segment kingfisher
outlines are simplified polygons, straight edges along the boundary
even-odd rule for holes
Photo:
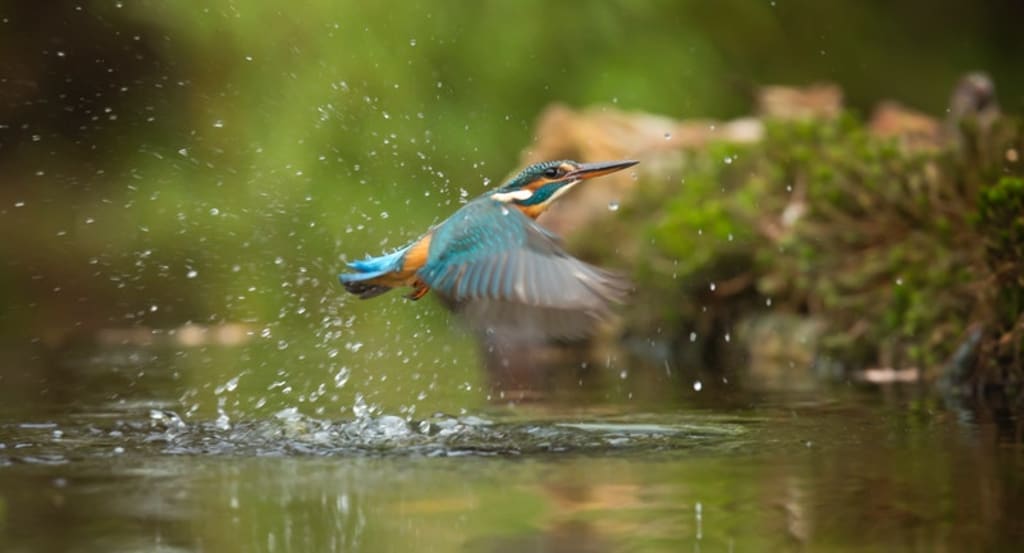
[[[346,290],[362,299],[373,298],[398,287],[412,287],[407,297],[416,301],[433,289],[446,306],[464,316],[476,330],[491,333],[512,333],[558,339],[578,339],[592,334],[597,322],[608,317],[612,304],[623,302],[632,284],[623,276],[577,259],[564,250],[558,237],[535,221],[554,201],[583,181],[632,167],[639,162],[632,160],[590,163],[561,160],[531,164],[501,186],[468,202],[447,219],[434,226],[412,242],[388,254],[347,263],[352,271],[338,276]]]

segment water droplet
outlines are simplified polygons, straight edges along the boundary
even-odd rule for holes
[[[409,43],[411,47],[415,47],[417,45],[417,41],[415,38],[411,38],[409,41]]]
[[[724,159],[724,163],[728,165],[733,163],[734,158],[730,156],[726,156]]]
[[[236,390],[238,385],[239,380],[239,376],[235,376],[227,381],[225,384],[218,386],[214,389],[214,394],[219,396],[225,392],[232,392]]]
[[[218,429],[223,431],[230,430],[231,426],[229,417],[223,410],[219,409],[219,415],[216,420],[215,424]]]
[[[189,269],[186,274],[186,277],[190,279],[194,279],[198,276],[198,272],[197,271],[193,269]]]
[[[710,283],[709,287],[711,291],[715,291],[716,289],[716,285],[713,281],[712,283]]]
[[[182,156],[187,156],[188,154],[188,149],[184,147],[178,150],[177,153]]]
[[[618,211],[620,207],[620,203],[618,201],[614,200],[608,203],[608,207],[609,211],[614,211],[612,212]]]
[[[765,305],[769,307],[772,306],[772,300],[770,297],[765,299]]]
[[[702,385],[701,381],[698,380],[693,383],[693,390],[697,392],[701,391],[702,389]]]
[[[895,282],[897,286],[902,286],[903,284],[903,280],[901,277],[897,277]]]
[[[691,332],[689,335],[690,342],[694,342],[697,340],[698,334],[695,332]]]
[[[672,136],[671,132],[665,132],[664,135],[663,134],[665,140],[669,140],[673,137]]]
[[[620,379],[625,380],[628,376],[628,371],[624,369],[620,371],[619,375]]]
[[[217,216],[221,213],[220,212],[218,208],[212,208],[209,210],[209,214],[212,216]]]
[[[215,128],[223,128],[224,124],[222,120],[215,120],[212,125]]]
[[[366,418],[369,414],[370,409],[366,402],[364,396],[360,393],[356,393],[355,402],[351,409],[356,418]]]
[[[724,336],[724,339],[726,343],[731,342],[731,335],[730,333],[726,333]]]
[[[24,201],[16,201],[14,205],[15,208],[20,208],[25,206],[26,205]]]
[[[348,381],[350,377],[350,370],[346,367],[342,367],[334,377],[335,386],[339,388],[344,387]]]

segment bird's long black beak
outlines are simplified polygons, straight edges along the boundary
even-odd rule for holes
[[[575,179],[583,180],[601,176],[625,169],[640,163],[636,160],[621,160],[619,161],[587,163],[580,164],[576,170],[570,172],[565,176]]]

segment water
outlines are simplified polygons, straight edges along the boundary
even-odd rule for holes
[[[363,404],[355,416],[315,417],[291,406],[267,415],[232,411],[229,426],[202,412],[183,414],[179,385],[167,363],[145,364],[146,377],[138,377],[132,358],[119,353],[83,372],[89,393],[50,374],[7,372],[0,432],[0,551],[549,551],[754,551],[800,549],[829,550],[1012,550],[1024,536],[1016,515],[1024,506],[1024,452],[1019,421],[1001,411],[949,409],[941,401],[912,389],[835,386],[799,393],[719,385],[670,402],[603,395],[480,405],[468,413],[401,416]],[[645,373],[635,366],[629,378]]]

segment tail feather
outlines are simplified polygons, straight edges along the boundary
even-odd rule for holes
[[[373,283],[372,280],[392,272],[401,270],[403,258],[408,246],[389,254],[377,257],[369,257],[365,259],[351,262],[346,264],[356,272],[350,273],[343,273],[339,275],[339,280],[348,292],[358,295],[362,300],[378,296],[390,290],[390,287]]]

